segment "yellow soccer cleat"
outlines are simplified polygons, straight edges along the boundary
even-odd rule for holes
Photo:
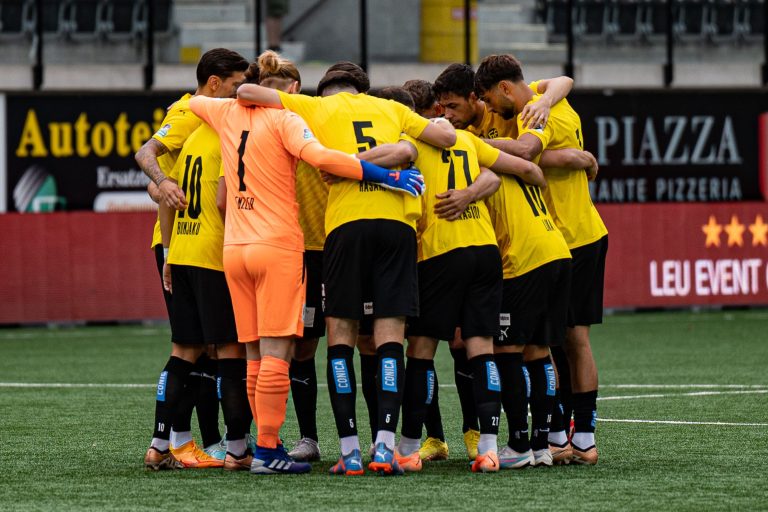
[[[183,467],[181,463],[177,460],[169,450],[163,452],[154,447],[150,447],[145,454],[144,464],[147,469],[155,470],[156,471],[170,469],[179,469]]]
[[[428,437],[424,442],[418,452],[422,460],[427,461],[436,461],[447,460],[449,455],[449,451],[447,443],[437,438]]]
[[[466,432],[463,435],[464,442],[466,447],[468,456],[470,460],[475,460],[478,456],[478,445],[480,437],[480,433],[476,430],[471,429]]]
[[[182,464],[184,468],[220,468],[224,465],[224,461],[211,456],[197,446],[194,440],[184,444],[178,448],[171,448],[171,452],[176,459]]]

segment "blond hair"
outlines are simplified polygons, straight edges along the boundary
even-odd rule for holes
[[[283,58],[274,51],[268,50],[260,55],[257,60],[259,68],[259,81],[260,83],[267,79],[277,79],[281,81],[295,81],[301,84],[301,79],[300,74],[296,66],[292,61]]]

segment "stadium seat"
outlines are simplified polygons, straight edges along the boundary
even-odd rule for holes
[[[103,34],[105,29],[104,25],[106,5],[106,0],[74,0],[71,2],[70,15],[70,25],[71,23],[70,37],[76,41],[90,41],[98,39]]]
[[[576,16],[574,20],[574,31],[576,36],[581,40],[590,41],[605,41],[608,37],[612,26],[610,22],[611,9],[606,0],[579,0],[576,3]]]
[[[745,40],[748,42],[761,42],[763,38],[763,32],[765,29],[764,0],[744,0],[744,8],[742,21],[745,34]]]
[[[710,19],[713,29],[711,36],[712,40],[717,43],[736,42],[739,38],[739,31],[741,10],[741,6],[739,0],[718,0],[713,3],[710,13]]]
[[[611,37],[617,41],[636,42],[640,42],[645,37],[646,27],[644,20],[644,7],[645,2],[642,0],[613,0],[611,7]]]
[[[144,0],[108,0],[104,12],[104,22],[103,24],[106,38],[111,41],[124,41],[138,39],[143,31],[145,22],[141,18],[144,7]]]
[[[21,38],[31,37],[35,30],[34,19],[34,2],[29,0],[3,0],[0,4],[0,39],[4,40],[23,39]]]
[[[711,12],[713,7],[713,2],[706,0],[677,0],[677,9],[674,14],[675,18],[675,29],[677,39],[683,42],[699,43],[710,40],[716,30],[712,22]]]
[[[547,3],[546,20],[550,42],[561,42],[565,41],[567,32],[567,0],[550,0]],[[574,14],[573,19],[577,19]]]

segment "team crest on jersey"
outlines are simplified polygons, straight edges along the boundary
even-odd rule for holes
[[[307,140],[314,138],[314,136],[309,128],[305,128],[303,132],[303,137],[306,141]]]
[[[498,130],[494,127],[495,128],[491,128],[488,132],[488,138],[490,139],[494,139],[498,137]]]
[[[167,124],[163,126],[157,131],[156,136],[161,137],[165,137],[170,129],[171,128],[171,124]]]

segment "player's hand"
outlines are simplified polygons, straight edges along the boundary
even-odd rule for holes
[[[540,100],[526,105],[520,114],[520,120],[523,127],[527,129],[544,128],[546,125],[550,111],[550,107],[543,101]]]
[[[464,212],[469,205],[474,200],[470,192],[466,189],[456,190],[452,188],[442,193],[436,194],[436,198],[439,200],[436,204],[434,210],[435,214],[440,218],[452,221],[458,219]]]
[[[170,180],[166,179],[162,181],[158,186],[162,199],[167,206],[176,210],[185,210],[188,205],[184,192],[179,188],[177,184]]]
[[[405,192],[415,197],[421,196],[426,189],[423,176],[418,169],[412,167],[404,170],[390,170],[386,175],[380,184],[386,188]]]
[[[323,182],[328,185],[338,184],[345,179],[341,177],[321,170],[320,175]]]
[[[589,157],[590,161],[590,165],[585,168],[587,175],[589,181],[593,181],[597,178],[599,168],[598,163],[595,157],[590,152],[586,151],[584,153]]]
[[[170,265],[166,261],[163,265],[163,287],[167,292],[172,294],[172,287],[171,270]]]

